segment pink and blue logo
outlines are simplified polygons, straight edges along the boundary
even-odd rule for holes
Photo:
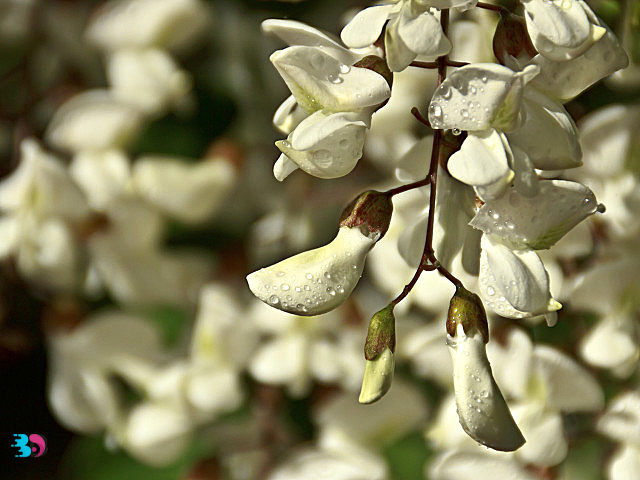
[[[13,434],[15,443],[10,445],[19,451],[13,456],[20,458],[35,457],[39,457],[46,453],[47,448],[46,445],[46,440],[44,436],[37,434]]]

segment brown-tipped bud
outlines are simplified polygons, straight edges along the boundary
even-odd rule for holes
[[[370,190],[361,194],[348,205],[342,212],[339,222],[340,227],[360,228],[363,234],[377,241],[385,235],[389,227],[393,211],[393,207],[391,198],[388,194]]]
[[[521,58],[522,56],[533,57],[538,53],[532,43],[529,37],[524,19],[522,17],[506,12],[500,14],[500,19],[493,38],[493,50],[496,57],[501,64],[505,64],[506,60],[509,56],[516,58]]]
[[[360,68],[365,68],[373,71],[384,77],[391,89],[393,82],[393,74],[389,68],[385,60],[380,57],[374,55],[370,55],[363,58],[352,66]]]
[[[391,304],[374,314],[369,324],[366,342],[364,348],[365,360],[375,360],[382,352],[387,347],[393,354],[395,351],[395,319],[393,311],[393,306]]]
[[[450,302],[446,324],[447,333],[452,337],[456,336],[458,325],[462,325],[465,334],[469,335],[474,329],[479,331],[482,335],[484,342],[487,343],[489,339],[488,325],[485,311],[481,299],[475,294],[460,286],[456,288],[456,291]]]

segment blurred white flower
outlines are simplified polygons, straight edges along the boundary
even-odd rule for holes
[[[189,96],[192,82],[190,75],[181,69],[168,54],[161,50],[151,48],[137,50],[131,49],[114,51],[107,59],[106,67],[112,94],[115,99],[128,103],[138,108],[147,115],[156,115],[166,110],[174,108],[180,110],[188,106],[191,100]]]
[[[117,99],[109,90],[89,90],[76,95],[66,102],[56,111],[47,128],[45,135],[47,140],[57,148],[75,153],[78,152],[102,150],[124,147],[136,136],[142,125],[142,117],[137,107]]]
[[[90,41],[101,48],[110,51],[128,48],[158,47],[173,50],[182,50],[191,46],[211,22],[210,11],[202,0],[111,0],[103,5],[87,28],[87,36]]]
[[[617,396],[611,403],[605,413],[598,422],[597,427],[599,432],[621,443],[620,447],[615,451],[606,468],[608,480],[620,480],[631,479],[638,474],[640,466],[640,394],[636,391],[630,391]]]

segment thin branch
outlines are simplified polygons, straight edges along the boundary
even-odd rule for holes
[[[431,128],[430,122],[425,118],[422,115],[419,111],[417,107],[413,107],[411,110],[412,115],[421,123],[426,126],[430,128]]]
[[[478,2],[476,6],[479,8],[489,10],[496,11],[502,13],[507,13],[510,11],[509,10],[501,6],[488,3],[484,2]]]
[[[389,196],[393,196],[407,191],[425,186],[430,183],[428,178],[425,179],[396,187],[395,187],[386,191]]]
[[[409,64],[409,66],[426,69],[435,69],[439,68],[439,61],[431,62],[418,61],[414,61]],[[455,61],[447,59],[445,62],[446,66],[455,67],[460,67],[468,65],[470,63],[466,62]]]

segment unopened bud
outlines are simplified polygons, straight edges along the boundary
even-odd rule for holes
[[[449,307],[446,325],[447,332],[451,337],[455,337],[458,330],[458,325],[461,325],[466,335],[470,335],[474,329],[480,332],[485,344],[489,339],[488,327],[486,315],[481,299],[475,294],[469,291],[460,285],[451,299]]]
[[[372,316],[369,326],[364,351],[366,362],[359,402],[366,404],[372,403],[380,399],[389,389],[392,383],[394,368],[395,334],[395,318],[393,312],[393,305],[389,305]]]
[[[500,19],[493,38],[493,48],[494,54],[501,64],[506,64],[507,58],[512,57],[518,59],[524,56],[528,59],[532,58],[538,53],[532,43],[529,37],[524,19],[519,16],[506,12],[500,14]]]
[[[377,241],[385,235],[389,227],[393,210],[391,199],[388,194],[370,190],[361,194],[344,209],[341,215],[339,222],[340,227],[359,228],[363,234]]]

